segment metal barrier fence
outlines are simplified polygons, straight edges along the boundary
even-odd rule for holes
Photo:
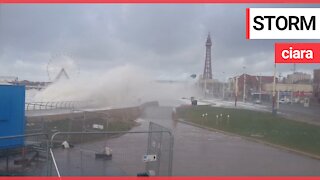
[[[80,106],[81,102],[75,101],[52,101],[50,102],[26,102],[25,105],[25,110],[29,111],[32,110],[45,110],[62,109],[74,109],[79,106]]]
[[[58,132],[53,135],[51,139],[52,149],[51,148],[54,165],[52,168],[53,175],[64,176],[124,176],[122,175],[131,176],[143,175],[158,176],[172,176],[173,137],[170,131],[151,122],[149,131],[124,131],[102,132]],[[106,155],[106,149],[112,149],[112,157]],[[67,144],[68,148],[62,148],[60,144]]]
[[[164,127],[152,122],[150,122],[149,127],[148,146],[147,150],[147,154],[155,154],[157,157],[157,161],[151,161],[146,163],[146,169],[149,173],[149,171],[154,171],[156,176],[170,176],[172,175],[172,171],[173,141],[173,137],[171,133],[155,133],[158,132],[171,132],[170,129]]]
[[[37,120],[30,121],[28,117],[24,118],[26,119],[25,132],[26,134],[43,133],[48,134],[47,131],[47,123],[45,122],[43,117],[41,116],[38,117],[32,118]]]
[[[26,116],[26,125],[25,130],[27,134],[30,133],[45,133],[49,135],[50,136],[54,133],[58,131],[81,131],[83,130],[83,126],[81,122],[83,122],[84,116],[84,112],[78,112],[70,111],[69,113],[63,114],[42,115],[38,116]]]
[[[11,176],[46,176],[50,174],[50,169],[49,146],[49,139],[47,134],[39,133],[29,134],[24,135],[10,136],[0,137],[0,175]]]
[[[90,132],[56,132],[51,137],[45,133],[38,133],[15,136],[0,137],[0,145],[7,144],[9,139],[19,143],[8,147],[0,147],[0,175],[13,176],[90,176],[135,176],[139,175],[162,176],[172,176],[173,137],[170,130],[158,125],[154,123],[150,123],[149,130],[143,131],[108,131],[90,130]],[[110,156],[106,153],[108,149],[112,155]]]

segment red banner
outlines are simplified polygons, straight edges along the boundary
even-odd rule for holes
[[[285,64],[296,63],[306,64],[313,63],[320,63],[320,43],[276,43],[275,46],[275,63],[287,63]]]

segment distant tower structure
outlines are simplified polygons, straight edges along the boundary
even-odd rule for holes
[[[212,79],[212,75],[211,58],[211,49],[212,43],[210,35],[210,33],[209,33],[207,38],[206,45],[206,52],[205,63],[203,75],[203,79]]]

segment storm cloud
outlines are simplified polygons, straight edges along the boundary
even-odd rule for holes
[[[228,5],[216,4],[204,5],[200,4],[196,5],[151,5],[146,4],[140,5],[83,4],[75,5],[0,5],[0,75],[8,75],[17,76],[21,79],[48,81],[47,68],[48,62],[53,61],[58,54],[64,54],[72,57],[79,67],[81,75],[88,76],[93,73],[102,73],[108,70],[122,65],[131,64],[144,68],[152,73],[154,79],[162,79],[179,80],[187,78],[192,74],[201,74],[204,66],[205,46],[205,41],[209,31],[213,40],[212,52],[213,74],[214,78],[222,79],[242,73],[272,75],[274,57],[273,50],[275,40],[245,40],[245,7],[290,7],[287,5]],[[319,65],[298,65],[297,70],[310,72]],[[283,75],[292,71],[292,65],[279,65],[278,69]],[[302,5],[289,5],[294,8]]]

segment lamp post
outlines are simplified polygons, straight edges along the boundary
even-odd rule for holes
[[[238,91],[238,76],[236,76],[235,79],[235,108],[237,105]]]
[[[189,91],[192,87],[194,82],[191,82],[198,77],[197,76],[196,74],[192,74],[188,76],[186,76],[186,77],[184,81],[185,81],[184,86],[185,90],[189,92]],[[186,94],[188,94],[187,92]]]
[[[293,97],[294,89],[293,78],[291,78],[291,103],[290,103],[292,106],[293,102]]]
[[[223,93],[222,91],[223,95],[222,93],[223,99],[224,101],[225,95],[225,88],[224,83],[225,85],[224,79],[225,75],[224,77],[225,72],[221,72],[223,73],[223,83],[222,81],[223,85]]]
[[[204,96],[206,99],[207,87],[207,82],[205,78],[204,80]]]
[[[259,101],[261,104],[261,94],[262,90],[261,85],[261,72],[259,75],[259,79],[257,75],[256,77],[256,80],[259,81]]]
[[[276,99],[275,94],[276,96],[275,90],[276,92],[276,62],[274,65],[273,83],[273,87],[272,98],[272,114],[276,115],[277,113],[277,111],[275,107]]]
[[[244,75],[243,86],[243,102],[245,102],[246,98],[246,79],[245,68],[247,67],[243,66],[244,71]]]
[[[260,73],[259,84],[259,92],[260,90],[259,96],[259,100],[261,104],[261,95],[262,91],[261,82],[261,75]]]

